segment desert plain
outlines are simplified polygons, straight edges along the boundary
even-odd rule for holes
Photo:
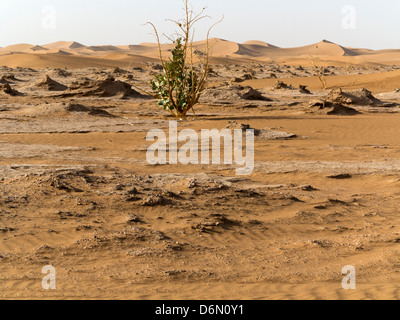
[[[19,44],[0,49],[0,299],[400,299],[400,50],[374,50],[343,47],[328,41],[297,48],[281,48],[259,41],[251,41],[241,44],[212,38],[212,57],[207,88],[193,114],[178,124],[180,129],[254,128],[255,132],[255,170],[250,176],[237,176],[235,165],[150,165],[146,160],[146,152],[151,143],[145,140],[150,129],[167,130],[172,119],[148,94],[150,78],[162,71],[156,45],[150,43],[128,46],[88,46],[75,42],[59,42],[46,45]],[[342,267],[352,265],[357,271],[357,290],[344,290],[342,286]],[[43,290],[42,267],[52,265],[57,273],[55,290]],[[203,50],[205,41],[195,43],[196,50]],[[172,47],[165,45],[162,52],[167,56]]]

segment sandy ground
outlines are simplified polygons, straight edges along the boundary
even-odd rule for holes
[[[155,63],[148,60],[129,66],[124,62],[93,56],[106,65],[81,68],[86,59],[67,69],[51,55],[49,68],[26,65],[38,55],[19,53],[29,59],[22,68],[11,63],[1,68],[2,84],[0,98],[0,299],[41,299],[384,299],[399,299],[400,233],[399,209],[400,165],[399,115],[400,92],[400,74],[396,66],[374,62],[356,65],[351,70],[338,59],[327,71],[327,90],[322,88],[311,67],[290,66],[272,62],[213,64],[209,87],[196,110],[196,115],[179,124],[179,129],[224,129],[232,121],[264,130],[265,134],[255,139],[255,170],[251,176],[236,177],[235,167],[223,165],[178,165],[150,166],[146,161],[146,151],[151,143],[146,141],[147,130],[158,128],[167,130],[170,118],[158,108],[154,100],[135,91],[145,87],[152,74],[159,72]],[[42,268],[47,265],[55,266],[57,274],[57,290],[42,290]],[[357,289],[348,291],[342,288],[342,267],[353,265],[357,271]],[[295,135],[290,138],[278,139],[270,133],[276,131]],[[334,104],[329,110],[317,106],[320,99]],[[238,49],[247,50],[262,44],[251,42]],[[300,93],[298,85],[306,85],[312,94]],[[334,100],[331,89],[344,89]],[[276,85],[279,79],[289,86],[283,89]],[[11,58],[14,54],[3,54],[0,61]],[[61,50],[63,42],[48,50]]]

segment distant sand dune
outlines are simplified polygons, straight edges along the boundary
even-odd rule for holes
[[[68,41],[58,41],[60,42],[56,42],[45,45],[43,47],[51,49],[58,49],[65,50],[74,49],[78,49],[85,48],[85,46],[84,45],[74,41],[66,42]]]
[[[374,50],[359,48],[348,48],[326,40],[307,46],[288,48],[280,48],[265,42],[254,40],[245,42],[241,44],[223,39],[213,38],[208,41],[213,63],[224,63],[269,62],[273,61],[277,63],[292,65],[310,65],[313,59],[325,65],[359,64],[364,65],[395,65],[400,64],[400,49]],[[121,66],[122,62],[134,63],[153,62],[160,57],[158,47],[155,43],[142,43],[138,45],[123,45],[119,46],[107,45],[87,46],[74,41],[59,41],[44,45],[20,44],[0,48],[0,64],[12,67],[16,66],[57,67],[65,67],[64,63],[73,68],[78,68],[83,65],[90,66]],[[198,41],[193,44],[194,49],[200,55],[206,52],[206,41]],[[162,44],[161,49],[164,57],[168,57],[173,47],[171,44]],[[72,61],[65,61],[60,58],[56,59],[53,55],[71,56]],[[22,53],[33,55],[40,55],[36,57],[14,55]],[[94,60],[78,60],[81,58],[93,58]],[[44,56],[43,53],[49,53],[49,56]]]
[[[20,54],[15,54],[0,56],[0,65],[4,66],[13,67],[40,68],[44,68],[48,67],[53,68],[69,68],[74,69],[92,67],[101,67],[105,68],[118,66],[120,67],[124,67],[128,64],[123,61],[102,59],[94,57],[74,56],[63,53],[59,54],[34,54],[18,53]]]
[[[400,81],[400,70],[395,71],[378,73],[372,76],[368,74],[354,75],[343,75],[331,77],[326,77],[328,89],[334,89],[346,87],[348,89],[353,89],[366,88],[371,91],[378,93],[391,91],[399,87]],[[317,77],[307,77],[303,78],[285,78],[280,80],[294,87],[298,87],[300,84],[304,85],[313,90],[317,90],[321,88],[321,85]],[[249,80],[242,83],[242,85],[248,85],[255,89],[263,89],[269,87],[273,87],[276,83],[277,79],[258,79],[256,80]]]
[[[254,40],[249,41],[245,42],[242,44],[247,45],[252,45],[259,46],[263,47],[262,46],[270,48],[278,48],[278,47],[268,43],[260,41]]]
[[[40,46],[36,45],[38,46],[35,46],[29,49],[32,51],[47,51],[48,49],[44,47]]]

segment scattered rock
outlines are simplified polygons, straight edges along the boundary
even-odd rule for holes
[[[265,97],[258,91],[250,87],[238,87],[240,97],[245,100],[256,100],[267,101],[271,101],[270,99]]]
[[[283,140],[297,138],[297,135],[288,133],[287,132],[277,131],[266,128],[267,129],[253,129],[250,125],[246,124],[237,123],[236,121],[229,121],[229,122],[226,128],[228,129],[235,130],[243,130],[244,135],[245,134],[247,129],[248,130],[254,130],[254,135],[258,138],[264,140]]]
[[[274,87],[275,90],[288,89],[293,89],[293,87],[288,85],[282,81],[277,81],[276,85]]]
[[[76,188],[69,184],[68,182],[64,181],[65,177],[66,176],[61,175],[57,175],[59,176],[52,177],[50,181],[50,186],[51,186],[59,190],[64,190],[68,192],[75,192],[79,193],[83,192],[83,190]]]
[[[301,186],[298,188],[304,191],[316,191],[317,189],[310,185],[303,185],[305,186]]]
[[[72,73],[64,69],[54,69],[53,72],[54,75],[62,77],[68,77],[72,76]]]
[[[162,196],[151,196],[142,203],[143,206],[151,206],[149,207],[156,206],[163,206],[171,204],[173,202],[169,199],[167,199]]]
[[[225,215],[217,214],[211,214],[202,222],[191,227],[194,230],[198,230],[201,232],[206,232],[209,230],[207,229],[212,229],[216,227],[227,229],[232,226],[236,226],[240,225],[240,222],[231,220],[226,217]]]
[[[155,70],[160,71],[164,70],[163,66],[160,64],[156,64],[152,66],[152,69]]]
[[[299,89],[300,93],[307,94],[312,94],[307,88],[307,86],[303,85],[299,85]]]
[[[127,223],[141,223],[142,221],[140,217],[136,215],[130,215],[127,219]]]
[[[240,123],[240,124],[236,121],[229,121],[227,126],[226,129],[237,130],[247,130],[252,129],[249,124],[244,124]]]
[[[333,179],[342,180],[347,179],[351,179],[352,177],[352,175],[348,174],[337,174],[339,175],[334,175],[328,176],[328,178]]]
[[[240,78],[236,77],[232,77],[234,78],[231,78],[229,82],[230,84],[233,83],[239,83],[244,82],[244,80]]]
[[[329,203],[334,205],[338,204],[340,205],[346,206],[350,205],[346,202],[338,199],[328,199]]]
[[[40,253],[46,252],[54,250],[53,248],[47,245],[41,245],[43,246],[38,246],[40,247],[36,248],[36,252],[39,253]]]
[[[125,74],[129,72],[118,67],[116,67],[113,71],[112,73],[117,74]]]

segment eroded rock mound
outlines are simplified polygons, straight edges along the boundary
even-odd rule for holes
[[[303,85],[299,85],[299,92],[303,94],[308,94],[308,95],[312,94],[310,90],[307,89],[307,86]]]
[[[254,79],[254,75],[247,73],[245,74],[244,74],[242,78],[244,81],[248,80],[252,80]]]
[[[125,74],[129,72],[118,67],[117,67],[113,69],[112,72],[114,74]]]
[[[229,82],[230,84],[235,83],[239,83],[244,82],[244,80],[240,78],[236,77],[232,77]]]
[[[5,76],[1,76],[0,79],[0,84],[10,84],[11,82],[7,80]]]
[[[360,112],[350,107],[345,106],[341,104],[323,100],[316,100],[311,102],[308,111],[310,113],[322,114],[331,115],[353,115],[360,114]]]
[[[34,84],[35,87],[51,91],[63,91],[67,89],[68,88],[64,85],[52,79],[47,75],[45,75],[43,79],[39,81]]]
[[[7,75],[3,75],[2,78],[6,81],[11,82],[9,83],[15,82],[23,81],[21,80],[16,78],[14,74],[5,74]]]
[[[65,97],[71,96],[84,97],[90,96],[107,97],[117,97],[124,98],[141,96],[141,94],[132,88],[129,84],[122,81],[116,80],[113,76],[109,76],[104,79],[94,80],[78,81],[73,83],[63,95]]]
[[[240,93],[238,93],[241,98],[245,100],[254,100],[271,101],[270,99],[265,97],[258,91],[250,87],[244,87],[238,86],[237,88],[239,92]]]
[[[65,69],[59,69],[57,68],[53,70],[52,73],[57,76],[62,77],[68,77],[72,76],[72,73],[68,71]]]
[[[298,137],[296,136],[298,135],[285,132],[272,130],[270,128],[260,129],[253,129],[250,125],[246,124],[239,123],[235,121],[229,121],[228,125],[227,125],[226,129],[235,130],[242,130],[244,134],[247,130],[254,130],[254,134],[258,139],[267,140],[283,140],[292,139]]]
[[[240,85],[230,85],[230,86],[218,88],[209,89],[205,91],[200,100],[204,103],[229,104],[234,104],[241,100],[264,101],[271,101],[270,99],[262,95],[259,91],[254,89],[250,87],[244,87]]]
[[[336,103],[344,105],[372,106],[379,105],[384,105],[384,102],[374,97],[370,91],[364,88],[355,91],[345,92],[341,89],[335,89],[330,92],[326,100]]]
[[[18,96],[23,94],[19,92],[11,87],[9,83],[1,83],[0,86],[0,93],[12,96]]]
[[[391,92],[381,93],[376,96],[380,99],[398,100],[400,99],[400,89],[395,89],[395,90]]]
[[[104,110],[100,108],[85,106],[80,104],[68,103],[58,103],[54,104],[42,104],[37,106],[24,109],[19,112],[25,115],[34,117],[43,116],[50,116],[54,115],[61,116],[66,116],[80,114],[80,115],[84,114],[92,116],[109,117],[115,117],[115,116]]]
[[[292,90],[293,88],[292,86],[288,85],[282,81],[277,81],[276,85],[274,87],[275,90],[279,90],[286,89]]]

